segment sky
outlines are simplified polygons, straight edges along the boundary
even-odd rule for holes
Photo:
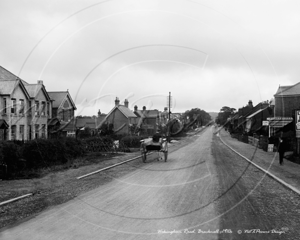
[[[117,96],[122,104],[126,98],[132,110],[136,104],[140,110],[144,105],[148,109],[162,110],[167,106],[169,92],[172,97],[172,112],[184,112],[193,108],[199,108],[208,112],[218,112],[224,105],[237,109],[246,105],[252,99],[254,106],[260,102],[272,99],[279,85],[293,85],[300,81],[300,2],[285,0],[260,1],[230,0],[223,1],[217,0],[86,0],[0,0],[0,65],[29,83],[34,83],[42,79],[47,91],[69,91],[77,107],[76,115],[96,115],[99,109],[103,113],[108,113],[113,107]]]

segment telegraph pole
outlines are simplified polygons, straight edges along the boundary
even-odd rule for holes
[[[170,131],[171,125],[170,127],[171,115],[171,92],[169,92],[168,101],[168,107],[169,111],[168,113],[169,117],[168,115],[169,122],[168,127],[167,141],[170,142],[171,138],[170,140]]]
[[[171,110],[171,92],[169,92],[168,104],[169,106],[168,105],[169,111],[169,120],[170,122]]]

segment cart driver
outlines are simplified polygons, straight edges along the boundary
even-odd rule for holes
[[[154,143],[157,143],[161,141],[162,136],[158,130],[153,136],[152,139]]]

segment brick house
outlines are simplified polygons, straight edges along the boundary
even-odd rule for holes
[[[86,128],[88,128],[91,130],[91,134],[93,135],[97,133],[97,126],[99,126],[104,120],[107,115],[106,114],[102,114],[99,109],[99,111],[97,117],[96,116],[90,117],[85,117],[87,116],[82,117],[78,116],[76,118],[76,129],[78,130],[82,130]]]
[[[5,133],[5,140],[27,140],[29,135],[25,134],[30,130],[29,125],[31,124],[30,119],[30,115],[27,113],[29,104],[30,97],[22,81],[18,79],[19,80],[0,80],[0,102],[1,116],[1,120],[5,122],[8,126],[7,133]]]
[[[37,84],[30,84],[20,78],[4,68],[0,66],[0,139],[5,140],[29,140],[39,138],[47,138],[50,132],[58,129],[66,135],[69,133],[75,135],[74,127],[72,127],[72,121],[76,107],[68,91],[62,92],[47,92],[42,80],[38,80]]]
[[[52,113],[52,103],[50,98],[43,84],[43,81],[39,80],[37,84],[33,84],[23,83],[29,95],[28,106],[28,112],[27,112],[29,119],[30,123],[28,125],[28,140],[40,138],[47,138],[48,134],[48,120],[51,119]]]
[[[48,123],[49,125],[49,132],[52,138],[53,137],[75,137],[76,134],[75,117],[74,118],[76,108],[75,104],[72,99],[70,93],[67,91],[59,91],[55,92],[48,92],[49,95],[52,101],[53,101],[52,106],[52,119],[50,119]]]
[[[118,98],[116,98],[115,103],[115,105],[111,111],[107,114],[102,122],[96,127],[99,128],[104,124],[113,124],[113,131],[118,134],[129,134],[131,131],[130,127],[138,123],[138,119],[137,117],[128,107],[129,102],[125,98],[124,105],[120,105],[120,102]]]
[[[295,114],[295,110],[299,110],[300,108],[300,81],[299,83],[289,86],[279,86],[277,91],[274,95],[274,100],[275,104],[274,111],[274,117],[269,118],[270,134],[271,136],[275,134],[280,129],[293,122],[295,117],[294,114]]]

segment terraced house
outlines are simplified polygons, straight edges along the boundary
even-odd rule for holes
[[[0,66],[0,109],[1,113],[0,118],[0,140],[28,140],[40,138],[48,138],[49,134],[49,130],[48,128],[49,122],[53,122],[53,112],[55,112],[55,116],[59,117],[58,120],[57,125],[61,125],[61,122],[65,123],[70,121],[74,116],[74,111],[76,108],[68,92],[61,94],[49,93],[44,86],[43,81],[39,80],[36,84],[29,84],[4,68]],[[62,109],[63,114],[57,113],[57,109],[61,109]],[[58,102],[63,103],[57,108],[56,107]],[[70,103],[71,107],[66,105]],[[61,98],[62,94],[65,98]],[[67,116],[64,111],[67,111]]]

